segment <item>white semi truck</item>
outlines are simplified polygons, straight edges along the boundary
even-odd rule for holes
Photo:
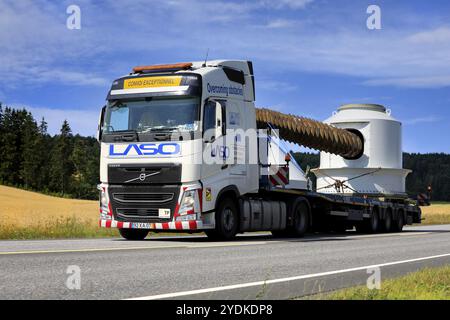
[[[255,81],[251,61],[219,60],[211,61],[135,67],[131,73],[114,81],[99,119],[98,138],[101,145],[100,178],[100,227],[118,228],[123,237],[130,240],[144,239],[150,231],[177,232],[205,232],[210,238],[227,240],[239,233],[250,231],[271,231],[276,236],[302,236],[309,230],[343,230],[354,227],[365,232],[380,232],[401,231],[405,224],[420,223],[421,213],[416,201],[408,199],[404,189],[407,170],[401,168],[401,124],[390,116],[390,111],[379,105],[348,105],[342,107],[325,123],[255,107]],[[292,157],[284,141],[288,141],[321,150],[321,166],[313,171],[317,178],[317,186],[314,190],[309,179]]]

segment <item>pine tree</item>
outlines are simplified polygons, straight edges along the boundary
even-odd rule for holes
[[[52,157],[50,171],[50,186],[53,191],[59,192],[63,195],[70,194],[71,188],[72,173],[74,173],[73,164],[70,158],[72,151],[72,136],[71,129],[66,119],[64,121],[60,131],[60,134],[55,137],[55,144],[52,150]]]
[[[48,126],[43,116],[38,128],[38,132],[39,132],[36,144],[36,153],[38,154],[39,164],[40,171],[38,172],[36,189],[38,190],[48,191],[49,186],[49,167],[50,159],[51,141],[51,137],[48,135],[47,130]]]
[[[2,160],[0,164],[0,180],[7,184],[18,185],[22,185],[23,181],[20,173],[23,162],[23,152],[22,152],[24,141],[24,134],[25,128],[32,117],[30,115],[25,109],[17,110],[6,107],[2,115],[3,133],[0,138],[0,142],[2,146],[1,156],[0,157]]]
[[[37,187],[39,172],[41,168],[41,162],[39,148],[38,144],[39,138],[39,132],[37,124],[30,113],[27,113],[25,116],[23,126],[23,130],[21,134],[23,140],[22,145],[22,157],[23,161],[21,165],[20,172],[20,178],[26,188],[31,188],[35,189]]]
[[[3,138],[5,133],[4,128],[4,124],[3,117],[4,119],[3,113],[3,109],[1,101],[0,104],[0,183],[2,183],[2,174],[1,172],[2,164],[4,160],[3,155],[4,151],[3,144]]]

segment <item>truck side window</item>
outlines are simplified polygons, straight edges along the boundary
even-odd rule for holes
[[[209,101],[205,106],[204,113],[204,117],[203,121],[204,131],[205,132],[210,129],[214,129],[216,126],[216,105],[214,101]]]

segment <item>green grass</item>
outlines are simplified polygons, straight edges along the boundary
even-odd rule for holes
[[[435,268],[427,268],[417,272],[411,273],[401,277],[393,279],[382,280],[380,290],[370,290],[365,286],[361,286],[340,290],[332,293],[316,295],[312,298],[317,299],[344,300],[450,300],[450,266]]]
[[[96,225],[93,225],[91,221],[84,221],[74,216],[73,217],[59,218],[55,220],[48,221],[28,226],[18,227],[14,225],[0,225],[0,240],[20,240],[43,239],[63,239],[86,238],[97,238],[120,237],[120,235],[117,228],[101,228]],[[188,233],[150,232],[148,237],[171,236],[181,236],[192,235]],[[195,235],[204,235],[204,233],[198,233]]]
[[[84,221],[75,217],[67,217],[54,220],[42,222],[33,225],[20,227],[13,225],[0,225],[0,239],[50,239],[73,238],[91,238],[114,237],[120,236],[117,229],[111,229],[101,228],[95,225],[93,225],[91,221]]]

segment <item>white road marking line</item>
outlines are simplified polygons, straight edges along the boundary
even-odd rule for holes
[[[270,240],[267,242],[274,243],[281,243],[286,241],[284,240],[288,240],[292,242],[312,242],[316,241],[325,240],[331,241],[336,240],[336,241],[344,239],[354,240],[372,238],[378,238],[395,237],[400,236],[398,237],[418,236],[427,235],[433,232],[411,232],[409,233],[402,233],[380,234],[371,234],[367,235],[351,234],[341,234],[325,236],[308,236],[304,238],[287,238],[283,240]]]
[[[187,246],[190,248],[209,248],[222,247],[241,246],[260,245],[264,245],[273,242],[259,241],[255,241],[253,242],[244,242],[224,243],[211,244],[203,245],[199,245],[195,244]]]
[[[0,252],[0,256],[4,255],[36,254],[57,253],[73,253],[88,252],[113,251],[136,250],[161,249],[184,248],[194,249],[197,248],[208,248],[225,247],[240,246],[259,245],[263,245],[268,243],[266,242],[236,242],[234,243],[230,243],[202,244],[194,244],[162,246],[155,246],[151,247],[147,246],[123,247],[96,248],[74,249],[67,249],[45,250],[34,250],[14,251]]]
[[[402,232],[396,233],[382,234],[362,235],[350,235],[350,237],[355,238],[364,238],[383,237],[392,237],[399,236],[403,237],[408,236],[425,235],[433,233],[428,231],[426,232]]]
[[[16,251],[4,252],[0,252],[0,255],[11,255],[30,254],[34,254],[57,253],[68,253],[87,252],[110,251],[130,250],[147,249],[151,249],[174,248],[182,248],[183,246],[178,245],[176,246],[166,246],[144,247],[125,247],[103,248],[97,248],[75,249],[68,249],[46,250],[36,250]]]
[[[38,254],[55,253],[77,253],[84,252],[117,251],[146,249],[183,248],[205,248],[226,247],[239,246],[262,245],[277,243],[284,243],[284,240],[272,240],[266,241],[254,240],[256,241],[236,242],[201,244],[194,244],[196,243],[165,246],[160,246],[148,247],[144,246],[126,247],[93,248],[79,249],[66,249],[44,250],[34,250],[10,251],[0,252],[0,255]],[[360,235],[344,234],[340,236],[329,236],[307,237],[303,239],[297,239],[297,242],[311,242],[324,239],[328,240],[351,239],[377,238],[386,237],[403,236],[401,237],[426,235],[433,232],[410,232],[408,233],[376,234],[370,235]],[[293,240],[296,238],[289,238],[285,240]],[[184,237],[189,239],[190,236]],[[171,240],[175,238],[167,238]]]
[[[345,234],[343,238],[342,236],[341,238],[352,239],[358,239],[377,238],[398,237],[419,236],[423,236],[431,233],[433,233],[428,231],[426,232],[408,232],[388,233],[367,234],[362,235],[356,234]],[[326,237],[324,238],[320,238],[323,239],[329,239]]]
[[[325,276],[338,274],[364,270],[371,268],[388,266],[428,260],[445,257],[450,257],[450,253],[419,258],[405,260],[372,265],[338,270],[319,273],[284,278],[246,283],[224,286],[201,289],[186,291],[140,297],[125,299],[126,300],[152,300],[172,298],[206,293],[251,287],[279,283]]]

